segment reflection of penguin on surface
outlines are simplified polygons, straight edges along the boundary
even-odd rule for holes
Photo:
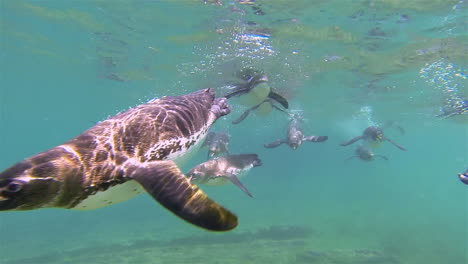
[[[258,70],[248,67],[247,67],[238,72],[237,77],[245,82],[233,85],[232,90],[224,96],[229,99],[234,96],[239,97],[240,103],[250,107],[237,119],[232,122],[233,124],[237,124],[243,121],[248,116],[251,111],[255,111],[262,115],[266,115],[270,113],[273,108],[274,108],[285,113],[285,110],[275,104],[275,102],[279,103],[283,108],[287,109],[289,105],[287,100],[279,94],[273,91],[268,82],[268,77]]]

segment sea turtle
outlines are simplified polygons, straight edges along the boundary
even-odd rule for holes
[[[239,154],[235,155],[229,155],[218,157],[198,165],[189,171],[186,175],[190,178],[192,182],[209,185],[224,185],[230,181],[244,191],[248,195],[252,198],[252,194],[248,190],[240,181],[239,178],[245,176],[251,168],[262,165],[261,160],[259,159],[257,154]]]
[[[231,110],[224,97],[216,99],[213,89],[205,89],[187,95],[163,97],[135,107],[103,121],[69,141],[44,152],[31,156],[0,173],[0,210],[28,210],[51,207],[86,210],[98,208],[130,199],[144,190],[165,207],[178,216],[193,224],[210,230],[223,231],[233,229],[237,224],[237,217],[206,196],[197,186],[192,184],[180,170],[176,164],[203,139],[209,128],[219,117],[228,114]]]
[[[266,148],[274,148],[284,143],[294,150],[298,148],[304,141],[317,142],[322,142],[327,140],[329,136],[304,136],[301,126],[302,119],[296,115],[292,115],[288,127],[287,136],[286,138],[277,140],[268,144],[263,145]]]
[[[216,132],[210,131],[206,137],[204,143],[203,141],[202,147],[207,147],[208,149],[208,154],[207,159],[211,158],[212,157],[221,153],[225,153],[230,154],[228,149],[228,145],[230,140],[230,135],[226,132]]]
[[[370,161],[374,160],[374,157],[379,157],[385,160],[389,160],[388,159],[386,156],[380,155],[376,155],[372,152],[370,148],[369,148],[365,146],[361,145],[356,148],[355,153],[357,155],[348,158],[347,161],[356,157],[364,161]]]
[[[363,134],[359,136],[353,138],[348,141],[344,142],[339,145],[343,146],[347,146],[352,144],[362,139],[372,144],[378,144],[386,140],[401,150],[406,151],[406,148],[396,143],[392,140],[386,137],[385,136],[382,128],[375,126],[370,126],[364,130]]]
[[[463,182],[463,183],[468,185],[468,169],[464,172],[466,173],[461,174],[463,173],[459,173],[458,176],[461,182]]]
[[[269,81],[267,75],[251,67],[247,67],[238,72],[237,77],[244,82],[232,85],[231,91],[224,96],[228,99],[235,96],[239,97],[240,103],[249,107],[239,118],[232,122],[234,124],[238,124],[248,116],[250,112],[255,110],[259,113],[265,115],[269,113],[273,108],[283,112],[286,112],[278,106],[277,107],[276,102],[286,109],[289,107],[288,101],[281,95],[273,91],[268,82]]]

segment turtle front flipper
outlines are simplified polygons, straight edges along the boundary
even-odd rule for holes
[[[386,137],[384,139],[391,143],[395,146],[401,150],[405,151],[408,150],[404,147],[398,144],[392,140]]]
[[[214,231],[227,231],[236,227],[238,223],[235,215],[212,200],[202,191],[195,185],[192,184],[184,175],[173,161],[158,161],[148,164],[143,164],[135,169],[131,174],[131,178],[135,180],[144,187],[149,194],[166,208],[185,220],[195,225]]]
[[[355,137],[348,141],[344,142],[343,142],[339,145],[343,146],[347,146],[352,144],[359,140],[360,140],[364,137],[362,135],[360,136]]]
[[[277,140],[273,142],[266,144],[264,144],[264,147],[267,148],[274,148],[279,146],[284,143],[287,143],[287,141],[283,139],[279,139],[281,140]]]
[[[289,105],[289,104],[286,98],[285,98],[281,95],[275,92],[271,91],[270,92],[268,96],[268,97],[276,101],[281,104],[284,108],[288,109]]]
[[[313,142],[322,142],[327,140],[328,138],[328,136],[307,136],[309,137],[304,137],[303,140]]]

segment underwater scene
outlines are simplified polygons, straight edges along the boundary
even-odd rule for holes
[[[84,263],[203,264],[467,264],[468,253],[468,2],[464,0],[89,0],[1,0],[0,9],[0,264],[80,264]]]

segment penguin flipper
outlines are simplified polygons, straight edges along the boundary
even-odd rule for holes
[[[275,92],[271,91],[270,92],[268,96],[268,97],[276,101],[281,104],[284,108],[288,109],[289,105],[289,104],[286,98],[285,98],[281,95]]]
[[[238,124],[244,120],[249,114],[251,110],[252,109],[249,109],[245,111],[240,117],[235,120],[232,121],[232,124]]]
[[[252,111],[256,109],[261,105],[266,102],[268,101],[266,100],[246,110],[240,117],[233,121],[232,120],[232,124],[238,124],[244,120],[249,114]]]
[[[273,142],[266,144],[264,144],[264,147],[267,148],[273,148],[277,147],[282,144],[285,143],[287,143],[287,141],[283,139],[278,139],[280,140],[277,140]]]
[[[230,151],[228,149],[227,145],[223,145],[222,148],[221,152],[228,153],[226,154],[230,155]]]
[[[287,111],[286,111],[279,107],[274,104],[275,103],[270,102],[273,108],[277,109],[277,110],[286,114],[290,116],[292,115]]]
[[[359,140],[360,140],[364,137],[362,135],[351,139],[351,140],[344,142],[343,142],[339,145],[343,146],[347,146],[352,144]]]
[[[313,142],[322,142],[327,140],[328,138],[328,136],[307,136],[309,137],[304,137],[303,140]]]
[[[374,156],[379,157],[385,160],[389,160],[388,159],[386,156],[380,155],[376,155]]]
[[[250,192],[240,181],[237,177],[236,175],[232,174],[231,175],[227,175],[227,178],[234,184],[247,194],[249,196],[253,198],[253,196]]]
[[[228,99],[234,96],[238,96],[246,93],[251,89],[245,84],[236,84],[232,89],[233,91],[223,96],[227,99]]]
[[[404,147],[398,144],[392,140],[386,137],[385,136],[385,140],[386,140],[391,143],[396,147],[400,149],[401,150],[405,151],[408,150]]]
[[[135,168],[129,176],[143,186],[146,191],[156,200],[162,205],[176,215],[193,224],[206,229],[214,231],[227,231],[237,227],[237,218],[235,215],[212,200],[201,190],[197,186],[192,184],[188,178],[184,175],[173,161],[168,160],[166,161],[158,161],[144,164]]]

